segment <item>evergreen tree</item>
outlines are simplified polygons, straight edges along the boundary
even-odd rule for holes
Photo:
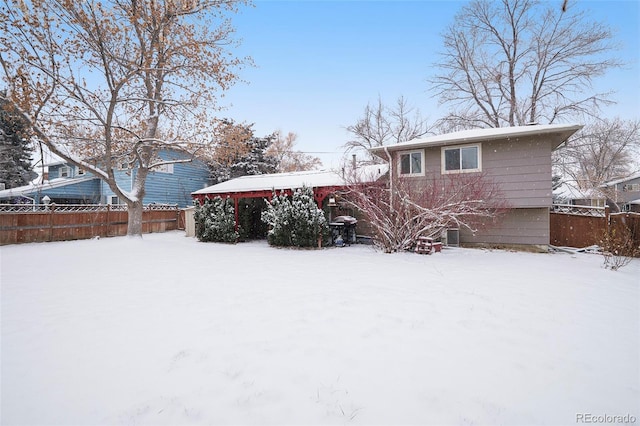
[[[24,121],[20,120],[17,114],[12,113],[9,105],[4,102],[0,104],[0,183],[4,183],[7,189],[25,185],[29,182],[32,168],[31,161],[32,148],[29,146],[28,127]]]
[[[242,176],[274,173],[277,171],[278,161],[275,157],[268,155],[267,150],[273,143],[275,139],[275,134],[262,137],[256,137],[251,124],[236,124],[231,120],[223,120],[217,132],[218,145],[213,156],[214,161],[211,167],[211,179],[213,183],[219,183]]]
[[[239,235],[235,228],[235,215],[233,203],[229,198],[223,200],[220,196],[213,199],[206,199],[203,205],[195,201],[196,209],[194,216],[196,228],[196,236],[200,242],[236,242]]]
[[[327,239],[329,232],[327,221],[322,210],[317,207],[311,188],[304,187],[295,191],[291,198],[283,194],[278,195],[274,193],[272,200],[262,214],[262,220],[269,225],[268,240],[270,245],[281,246],[313,247],[318,244],[318,238]]]

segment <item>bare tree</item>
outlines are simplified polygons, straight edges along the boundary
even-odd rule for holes
[[[371,154],[368,149],[374,147],[402,142],[423,136],[431,131],[426,119],[422,117],[419,111],[409,106],[404,97],[399,97],[393,107],[385,106],[379,96],[376,106],[368,104],[365,108],[362,116],[357,123],[346,128],[351,135],[351,139],[344,145],[347,153],[351,152],[360,153],[364,159],[363,163],[375,164],[382,162],[381,158]]]
[[[442,231],[448,227],[455,227],[475,232],[480,229],[490,227],[509,207],[497,184],[484,173],[433,176],[418,180],[406,179],[398,179],[389,187],[379,183],[352,182],[345,197],[346,202],[361,212],[374,231],[374,243],[386,253],[408,250],[412,247],[419,236],[439,236]]]
[[[0,65],[8,91],[4,99],[18,109],[33,128],[36,137],[54,153],[101,178],[127,204],[129,212],[128,235],[142,235],[142,206],[147,175],[155,168],[168,163],[159,156],[161,149],[172,148],[192,154],[210,140],[214,121],[209,115],[216,107],[217,91],[226,89],[237,80],[236,70],[249,60],[235,58],[228,49],[233,46],[233,31],[228,16],[236,11],[242,0],[108,0],[101,1],[42,0],[3,0],[0,4]],[[135,170],[132,188],[119,187],[116,178],[116,166],[124,164]],[[191,159],[177,156],[167,162],[183,162]]]
[[[312,170],[319,167],[323,164],[319,158],[294,149],[297,137],[296,133],[290,132],[285,136],[279,131],[275,133],[275,141],[268,147],[266,154],[276,159],[278,166],[277,168],[279,172],[290,172]]]
[[[566,180],[583,190],[598,188],[604,183],[608,181],[628,176],[640,170],[640,120],[624,120],[616,118],[611,120],[607,119],[597,120],[587,125],[562,148],[556,151],[554,159],[555,166],[559,174],[564,175]]]
[[[600,105],[607,104],[610,93],[593,93],[591,86],[592,80],[621,63],[611,56],[614,47],[612,31],[603,24],[592,20],[583,12],[574,10],[570,1],[563,6],[565,12],[552,3],[541,3],[534,0],[475,0],[463,7],[443,35],[444,49],[441,61],[435,65],[440,71],[430,81],[433,90],[442,103],[452,106],[454,110],[444,120],[465,128],[513,126],[536,122],[552,123],[558,119],[576,114],[597,115]]]

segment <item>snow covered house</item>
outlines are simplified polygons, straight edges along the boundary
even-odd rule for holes
[[[459,229],[459,242],[468,245],[531,246],[545,249],[550,241],[550,225],[549,210],[552,204],[552,152],[583,126],[577,125],[554,124],[468,130],[418,139],[392,145],[372,148],[370,152],[390,162],[390,179],[425,179],[431,176],[452,176],[465,173],[483,173],[499,185],[511,209],[496,226],[474,233]]]
[[[601,185],[601,187],[611,201],[620,208],[620,210],[628,212],[636,212],[640,213],[640,171],[625,178],[614,180]]]
[[[104,181],[98,177],[76,166],[69,164],[64,160],[51,162],[46,165],[47,171],[42,183],[29,185],[0,191],[0,203],[21,201],[40,203],[45,196],[56,204],[123,204]],[[208,184],[209,171],[207,165],[202,161],[195,159],[190,162],[164,165],[149,173],[146,182],[146,192],[143,204],[176,204],[180,207],[185,207],[192,204],[191,197],[191,192]],[[118,184],[126,190],[131,188],[137,169],[131,169],[124,164],[115,171]],[[190,158],[186,154],[173,150],[163,150],[158,155],[165,160],[173,160]]]
[[[565,182],[553,190],[553,203],[557,205],[567,205],[591,207],[605,207],[607,198],[604,192],[598,189],[594,188],[584,190]]]

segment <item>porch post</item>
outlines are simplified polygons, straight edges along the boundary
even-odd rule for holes
[[[239,227],[239,213],[238,208],[239,204],[239,200],[237,196],[235,196],[234,199],[234,205],[235,225],[235,231],[238,231]]]

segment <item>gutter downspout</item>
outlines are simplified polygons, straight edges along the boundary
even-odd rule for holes
[[[386,153],[389,163],[389,174],[390,196],[390,203],[391,211],[394,211],[394,198],[393,177],[393,169],[392,158],[388,150],[388,146],[383,146],[384,152]]]

